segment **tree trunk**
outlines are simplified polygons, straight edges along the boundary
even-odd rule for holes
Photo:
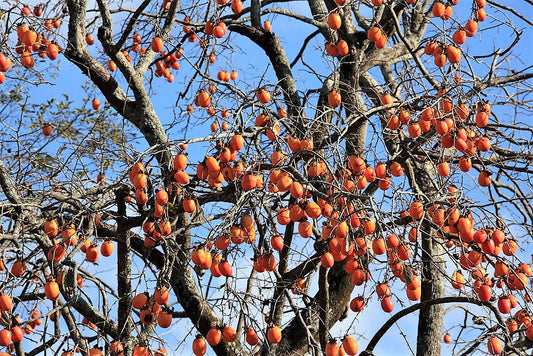
[[[277,346],[275,350],[275,355],[303,355],[311,352],[312,344],[308,342],[310,335],[315,341],[319,342],[319,317],[318,313],[319,307],[319,296],[315,295],[313,299],[313,303],[301,312],[302,319],[296,317],[283,329],[283,336],[281,341]],[[348,307],[354,286],[352,280],[351,275],[345,272],[344,267],[344,263],[337,263],[327,272],[329,302],[328,313],[328,325],[325,326],[329,330],[343,317]],[[306,325],[302,325],[301,320],[305,321]]]
[[[444,269],[444,250],[441,244],[440,245],[433,235],[424,233],[422,237],[422,259],[423,263],[421,281],[422,292],[420,302],[444,297],[444,274],[438,271]],[[417,355],[422,355],[427,356],[434,355],[436,356],[441,354],[441,347],[443,316],[443,304],[434,304],[420,308],[417,342]]]
[[[444,297],[444,290],[445,262],[445,252],[442,244],[437,239],[435,230],[431,226],[428,220],[424,221],[420,224],[419,228],[421,232],[421,248],[422,270],[420,275],[421,283],[421,303],[431,300]],[[441,346],[443,318],[443,304],[434,304],[427,306],[423,306],[420,310],[418,326],[417,347],[417,355],[421,355],[428,356],[441,354]],[[414,162],[408,161],[410,168],[410,184],[414,191],[420,196],[428,197],[430,201],[440,201],[442,198],[433,178],[436,174],[434,165],[426,162]],[[427,215],[423,219],[429,219]]]

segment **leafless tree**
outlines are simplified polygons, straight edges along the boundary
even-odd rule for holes
[[[336,337],[353,334],[363,355],[371,355],[390,327],[407,315],[418,313],[417,343],[405,347],[418,355],[440,355],[445,313],[464,312],[462,323],[453,327],[453,353],[469,355],[479,350],[517,355],[532,347],[530,265],[527,261],[533,222],[531,95],[532,64],[526,43],[531,31],[531,2],[388,0],[290,2],[221,0],[215,2],[66,0],[31,6],[12,0],[0,5],[2,29],[0,64],[2,127],[0,163],[0,240],[3,264],[1,304],[12,298],[14,307],[2,306],[2,326],[16,334],[25,327],[25,340],[14,339],[7,350],[22,356],[77,349],[84,354],[97,354],[96,344],[107,354],[130,355],[168,343],[177,350],[202,354],[204,337],[212,342],[215,328],[233,327],[212,348],[217,355],[269,355],[338,354]],[[31,93],[64,78],[66,63],[49,68],[58,55],[77,67],[88,79],[79,86],[91,94],[80,104],[66,96],[42,103]],[[368,310],[379,306],[391,317],[368,341],[352,332]],[[162,325],[168,318],[191,335],[179,344],[165,335]],[[114,262],[113,269],[94,254],[99,251]],[[251,346],[252,330],[259,336]],[[54,279],[61,295],[54,295]]]

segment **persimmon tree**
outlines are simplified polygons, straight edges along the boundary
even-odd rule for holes
[[[46,352],[123,355],[207,353],[223,355],[259,354],[368,355],[391,334],[390,327],[415,314],[419,326],[401,328],[406,350],[421,355],[440,355],[443,342],[455,353],[520,354],[533,347],[529,249],[533,220],[531,98],[532,63],[525,42],[531,30],[531,2],[388,0],[292,2],[224,0],[202,2],[70,0],[28,5],[15,0],[0,4],[3,33],[0,50],[2,126],[0,165],[1,320],[0,343],[8,354],[35,355]],[[358,327],[375,309],[387,317],[373,335],[362,335]],[[55,84],[65,96],[40,101],[39,90]],[[450,322],[446,314],[464,313]],[[178,336],[169,336],[165,329],[179,330]],[[84,100],[72,99],[84,90]]]

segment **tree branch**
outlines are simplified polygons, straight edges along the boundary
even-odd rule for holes
[[[368,344],[366,348],[361,354],[361,356],[371,356],[375,347],[380,340],[386,333],[391,326],[395,324],[398,320],[407,315],[424,307],[441,304],[452,303],[469,303],[488,307],[495,315],[507,341],[510,342],[511,340],[510,336],[507,330],[505,322],[498,310],[491,302],[483,302],[477,299],[466,297],[444,297],[435,299],[427,300],[423,302],[415,304],[402,310],[391,317],[374,335]]]
[[[292,74],[291,68],[282,45],[277,36],[273,33],[241,24],[229,25],[228,29],[247,37],[263,49],[269,58],[276,73],[278,80],[278,85],[282,88],[289,112],[294,114],[298,111],[301,104],[295,81]]]

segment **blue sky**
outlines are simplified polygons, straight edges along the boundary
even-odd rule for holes
[[[239,84],[251,91],[259,85],[259,80],[264,73],[270,80],[273,76],[272,68],[267,66],[261,51],[247,40],[241,41],[237,34],[232,34],[233,39],[238,43],[234,53],[227,57],[227,61],[235,63],[234,65],[227,64],[222,55],[212,67],[212,74],[221,69],[229,70],[239,67]],[[70,98],[80,104],[85,97],[97,97],[103,102],[103,98],[97,91],[85,92],[81,89],[81,85],[86,79],[77,68],[60,56],[58,60],[61,70],[54,86],[43,86],[31,89],[34,97],[44,101],[50,98],[57,97],[67,88]],[[168,83],[163,79],[155,78],[153,84],[154,93],[152,98],[163,124],[170,124],[175,116],[181,113],[189,102],[181,100],[177,109],[174,105],[179,91],[183,90],[183,86],[187,78],[187,63],[181,60],[182,67],[175,75],[175,83]],[[399,330],[404,330],[411,346],[416,347],[416,327],[417,319],[415,314],[401,320],[398,325],[392,328],[376,349],[377,355],[408,354],[409,350]],[[373,302],[361,315],[350,329],[356,335],[361,349],[367,344],[366,339],[389,317],[381,311],[374,297]],[[301,42],[307,33],[303,31],[294,31],[293,23],[282,17],[270,14],[265,17],[272,22],[273,30],[281,39],[285,46],[289,60],[294,58]],[[469,40],[465,46],[471,54],[486,53],[489,48],[506,47],[500,43],[502,38],[509,39],[509,33],[490,29],[491,23],[490,19],[481,25],[480,34]],[[531,31],[524,31],[521,44],[517,48],[518,58],[509,62],[511,66],[525,66],[531,63],[528,43],[533,43]],[[315,48],[324,44],[321,36],[310,42],[304,56],[305,60],[312,66],[318,68],[325,68],[332,65],[331,61],[324,60],[316,54]],[[295,71],[295,76],[301,85],[298,89],[303,90],[319,88],[320,84],[304,67],[298,65]],[[172,343],[180,341],[190,330],[176,322],[174,327],[161,335]],[[105,260],[101,258],[101,264],[96,268],[90,266],[86,267],[104,276],[113,271],[114,257]],[[208,131],[211,120],[207,120],[203,125],[193,125],[187,133],[187,137],[200,137]],[[196,144],[193,149],[189,149],[190,160],[195,163],[201,160],[208,144]],[[445,330],[450,329],[462,319],[462,315],[457,309],[453,314],[446,316]],[[345,328],[352,320],[352,313],[346,323],[333,329],[332,334],[340,338],[345,332]],[[178,127],[171,127],[169,131],[170,140],[178,140],[184,138]],[[302,11],[307,8],[305,2],[288,3],[289,8],[295,11]],[[531,7],[527,5],[516,6],[526,17],[531,18]],[[469,6],[466,1],[461,1],[455,12],[466,11]],[[191,338],[189,338],[180,350],[185,353],[189,350]],[[527,25],[520,20],[513,20],[518,29],[523,28]],[[135,148],[140,152],[146,148],[144,142],[140,142]],[[397,295],[404,299],[404,289],[396,289]],[[502,108],[498,108],[502,116],[511,115]],[[247,275],[249,268],[243,268],[237,273]],[[447,354],[452,351],[444,345],[442,354]],[[360,287],[356,287],[352,296],[359,295]],[[239,265],[248,265],[249,260],[239,261]],[[512,4],[516,2],[508,1],[501,3]],[[432,33],[435,28],[431,28],[428,33]],[[198,231],[199,236],[206,231]],[[113,180],[113,172],[109,176]],[[395,311],[399,310],[397,303]],[[303,248],[313,247],[309,245]]]

